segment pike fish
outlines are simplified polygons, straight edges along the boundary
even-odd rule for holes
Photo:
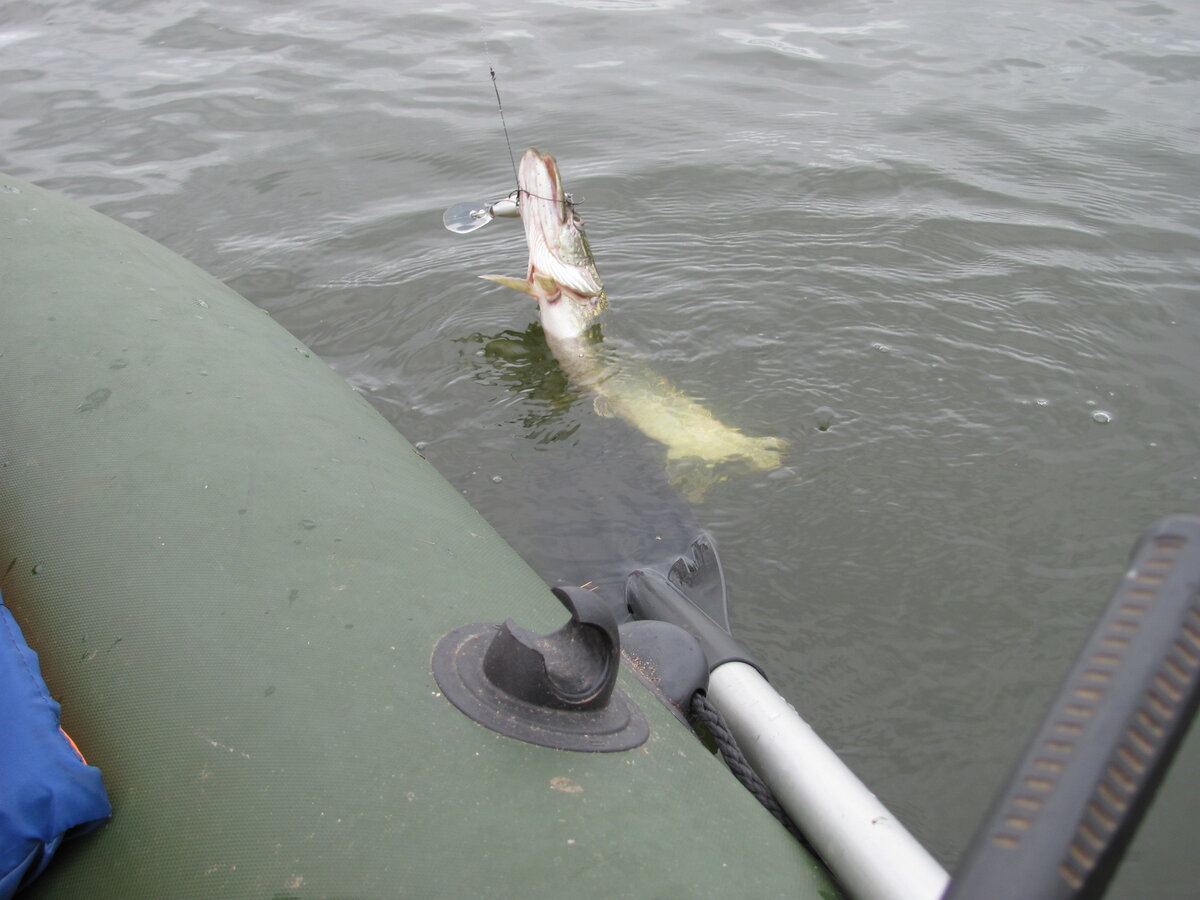
[[[719,421],[710,410],[659,376],[617,364],[602,345],[593,326],[608,303],[581,220],[563,187],[555,158],[530,147],[523,155],[518,172],[518,206],[530,255],[525,278],[490,275],[480,276],[530,295],[536,300],[546,341],[571,383],[593,395],[595,410],[603,416],[617,416],[666,447],[669,481],[690,500],[699,501],[710,486],[725,479],[738,468],[766,471],[781,467],[787,442],[779,438],[750,436]]]

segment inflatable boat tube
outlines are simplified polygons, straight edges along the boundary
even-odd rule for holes
[[[821,869],[633,675],[623,669],[617,683],[649,721],[649,739],[634,749],[599,754],[556,750],[505,737],[474,723],[443,697],[430,668],[439,638],[468,623],[514,620],[540,634],[562,625],[564,606],[480,516],[372,407],[289,333],[230,289],[156,243],[93,211],[19,180],[0,178],[0,586],[63,709],[62,724],[104,776],[114,815],[101,829],[68,842],[26,897],[37,898],[568,897],[828,897],[836,893]]]

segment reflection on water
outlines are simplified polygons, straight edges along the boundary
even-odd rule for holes
[[[583,393],[572,386],[547,345],[542,327],[539,322],[533,322],[524,330],[505,329],[493,335],[478,333],[454,340],[459,343],[481,346],[474,356],[478,362],[474,377],[484,384],[505,386],[510,392],[521,397],[520,423],[524,434],[540,445],[564,440],[574,435],[579,428],[579,420],[571,421],[566,414]]]

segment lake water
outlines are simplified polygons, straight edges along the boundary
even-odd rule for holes
[[[0,170],[66,193],[151,236],[224,280],[271,313],[363,392],[549,581],[615,585],[628,567],[669,557],[700,527],[716,535],[726,567],[736,630],[803,714],[945,865],[952,867],[1121,575],[1132,540],[1159,515],[1200,510],[1200,6],[1184,0],[737,2],[590,0],[517,4],[457,2],[21,2],[0,7]],[[465,237],[442,229],[441,210],[459,201],[502,197],[514,181],[488,70],[494,65],[515,150],[532,145],[553,153],[580,205],[611,300],[605,339],[748,433],[782,435],[793,444],[786,471],[733,477],[690,504],[666,483],[661,448],[568,389],[540,339],[531,302],[474,276],[523,273],[526,252],[519,225],[503,220]],[[1197,897],[1200,735],[1191,734],[1109,897]]]

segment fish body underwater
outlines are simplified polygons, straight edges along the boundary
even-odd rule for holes
[[[554,157],[531,148],[524,152],[518,174],[518,204],[530,255],[525,279],[491,275],[481,276],[530,295],[537,301],[546,341],[571,383],[593,395],[595,410],[602,415],[619,417],[666,447],[668,475],[672,484],[691,501],[699,501],[711,485],[724,480],[739,467],[762,472],[781,468],[787,443],[779,438],[750,436],[719,421],[706,407],[654,373],[634,371],[610,358],[593,328],[608,303],[582,223],[563,187]]]

